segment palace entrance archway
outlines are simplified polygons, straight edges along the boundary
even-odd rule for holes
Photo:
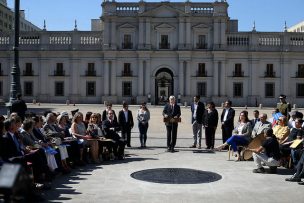
[[[173,75],[172,71],[167,68],[162,68],[158,70],[155,76],[155,96],[156,94],[155,100],[155,104],[159,105],[163,105],[164,104],[168,101],[168,97],[171,95],[173,95],[174,83],[173,79]]]

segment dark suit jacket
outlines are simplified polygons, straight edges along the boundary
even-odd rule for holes
[[[118,121],[113,120],[112,124],[108,119],[102,122],[102,130],[105,137],[105,138],[110,139],[116,140],[116,141],[120,139],[120,137],[117,133],[117,131],[120,131],[121,129],[118,123],[116,122]],[[114,130],[111,130],[111,128],[114,128]]]
[[[231,127],[234,128],[234,122],[235,110],[233,108],[229,108],[227,118],[225,122],[223,121],[226,110],[227,109],[224,109],[221,115],[221,122],[224,122],[223,126]]]
[[[107,112],[105,109],[102,114],[102,121],[108,120],[107,119]],[[116,114],[114,110],[112,110],[114,115],[114,120],[118,121],[117,120],[117,118]]]
[[[4,136],[3,136],[1,149],[1,156],[5,161],[9,161],[9,158],[23,156],[23,154],[21,152],[22,149],[20,147],[20,151],[18,151],[17,147],[14,141],[11,136],[7,131]]]
[[[163,116],[167,115],[170,118],[176,117],[180,117],[181,115],[181,113],[180,106],[176,104],[175,103],[174,108],[172,111],[171,105],[168,103],[167,103],[164,108],[163,111]],[[166,125],[172,125],[172,123],[166,123]]]
[[[205,112],[205,108],[204,103],[200,102],[198,102],[198,104],[196,112],[196,122],[200,124],[204,124],[205,126],[206,121]],[[194,123],[195,119],[194,121],[193,115],[195,110],[194,107],[194,103],[191,104],[192,119],[192,123]]]
[[[124,112],[122,109],[120,112],[119,110],[118,118],[118,122],[121,127],[121,130],[124,131],[128,131],[132,129],[134,125],[133,116],[131,111],[129,109],[128,112],[128,120],[126,120],[124,113]]]
[[[207,109],[206,111],[206,115],[207,119],[205,120],[207,120],[206,125],[209,127],[217,127],[218,123],[218,112],[215,108],[212,112],[208,113]]]

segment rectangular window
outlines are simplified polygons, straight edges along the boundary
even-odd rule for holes
[[[122,84],[122,88],[123,92],[122,91],[122,96],[132,96],[132,82],[123,82]]]
[[[59,76],[64,76],[65,74],[63,67],[63,63],[57,63],[56,65],[56,69],[54,75]]]
[[[122,72],[122,76],[132,76],[131,65],[130,63],[124,63],[123,71]]]
[[[303,78],[304,76],[304,64],[298,64],[298,68],[297,77]]]
[[[206,49],[206,36],[204,35],[198,35],[198,40],[196,48],[199,49]]]
[[[33,96],[33,82],[24,82],[24,95],[27,96]]]
[[[132,45],[131,36],[130,34],[125,34],[123,40],[122,48],[125,49],[132,49]]]
[[[161,39],[159,47],[161,49],[169,49],[170,48],[169,39],[168,35],[161,35]]]
[[[299,83],[301,84],[297,84],[297,85],[296,88],[297,86],[296,92],[297,90],[297,95],[295,96],[300,97],[304,97],[304,83]]]
[[[243,77],[244,73],[243,75],[242,66],[242,64],[238,63],[234,65],[236,66],[235,67],[233,75],[235,77]]]
[[[273,83],[265,83],[265,97],[268,98],[274,98],[275,96],[275,84]]]
[[[274,72],[273,64],[267,64],[266,67],[265,77],[275,77]]]
[[[34,75],[33,74],[32,63],[26,63],[25,66],[25,70],[23,75],[28,76]]]
[[[199,63],[198,65],[198,69],[197,76],[202,77],[206,77],[207,74],[205,68],[205,63]]]
[[[86,74],[88,76],[96,76],[95,63],[88,63],[88,68]]]
[[[64,82],[55,82],[55,96],[64,96]]]
[[[197,94],[201,96],[202,97],[206,97],[207,93],[207,86],[206,88],[207,84],[204,82],[200,82],[198,83],[197,84]]]
[[[0,96],[3,96],[3,84],[1,80],[0,83]]]
[[[243,83],[234,83],[233,86],[233,96],[236,97],[243,97]]]
[[[96,94],[96,83],[94,82],[87,82],[87,96],[95,96]]]

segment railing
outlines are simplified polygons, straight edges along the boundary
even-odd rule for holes
[[[122,49],[133,49],[133,43],[122,43]]]
[[[199,77],[207,77],[207,71],[197,71],[197,72],[196,76]]]
[[[159,49],[170,49],[170,43],[159,43]]]
[[[21,32],[19,38],[20,50],[72,50],[78,49],[81,50],[102,50],[103,40],[103,32],[97,31],[72,31],[68,32],[64,31],[35,31],[31,32]],[[13,32],[9,33],[0,33],[0,50],[7,50],[12,49],[14,42],[14,36]]]
[[[125,77],[131,77],[133,75],[133,71],[122,71],[122,76]]]
[[[65,70],[60,71],[56,70],[54,72],[54,76],[65,76]]]
[[[296,78],[304,78],[304,72],[296,72]]]
[[[249,44],[249,36],[245,35],[229,35],[227,38],[227,45],[240,46],[248,46]]]
[[[23,76],[33,76],[34,75],[34,71],[31,71],[23,70]]]
[[[207,49],[207,44],[197,43],[196,45],[196,49]]]
[[[276,76],[276,72],[265,72],[264,75],[264,77],[273,78],[277,77]]]
[[[96,76],[96,70],[92,70],[88,71],[88,70],[85,72],[86,76]]]
[[[240,71],[237,72],[233,71],[233,77],[244,77],[244,72],[242,71],[238,72]]]

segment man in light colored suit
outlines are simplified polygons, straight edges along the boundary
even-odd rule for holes
[[[256,123],[252,131],[251,137],[254,138],[258,136],[263,133],[264,133],[264,129],[270,128],[272,127],[271,123],[267,121],[267,114],[263,113],[261,115],[260,113],[259,119],[260,117],[260,121]]]

